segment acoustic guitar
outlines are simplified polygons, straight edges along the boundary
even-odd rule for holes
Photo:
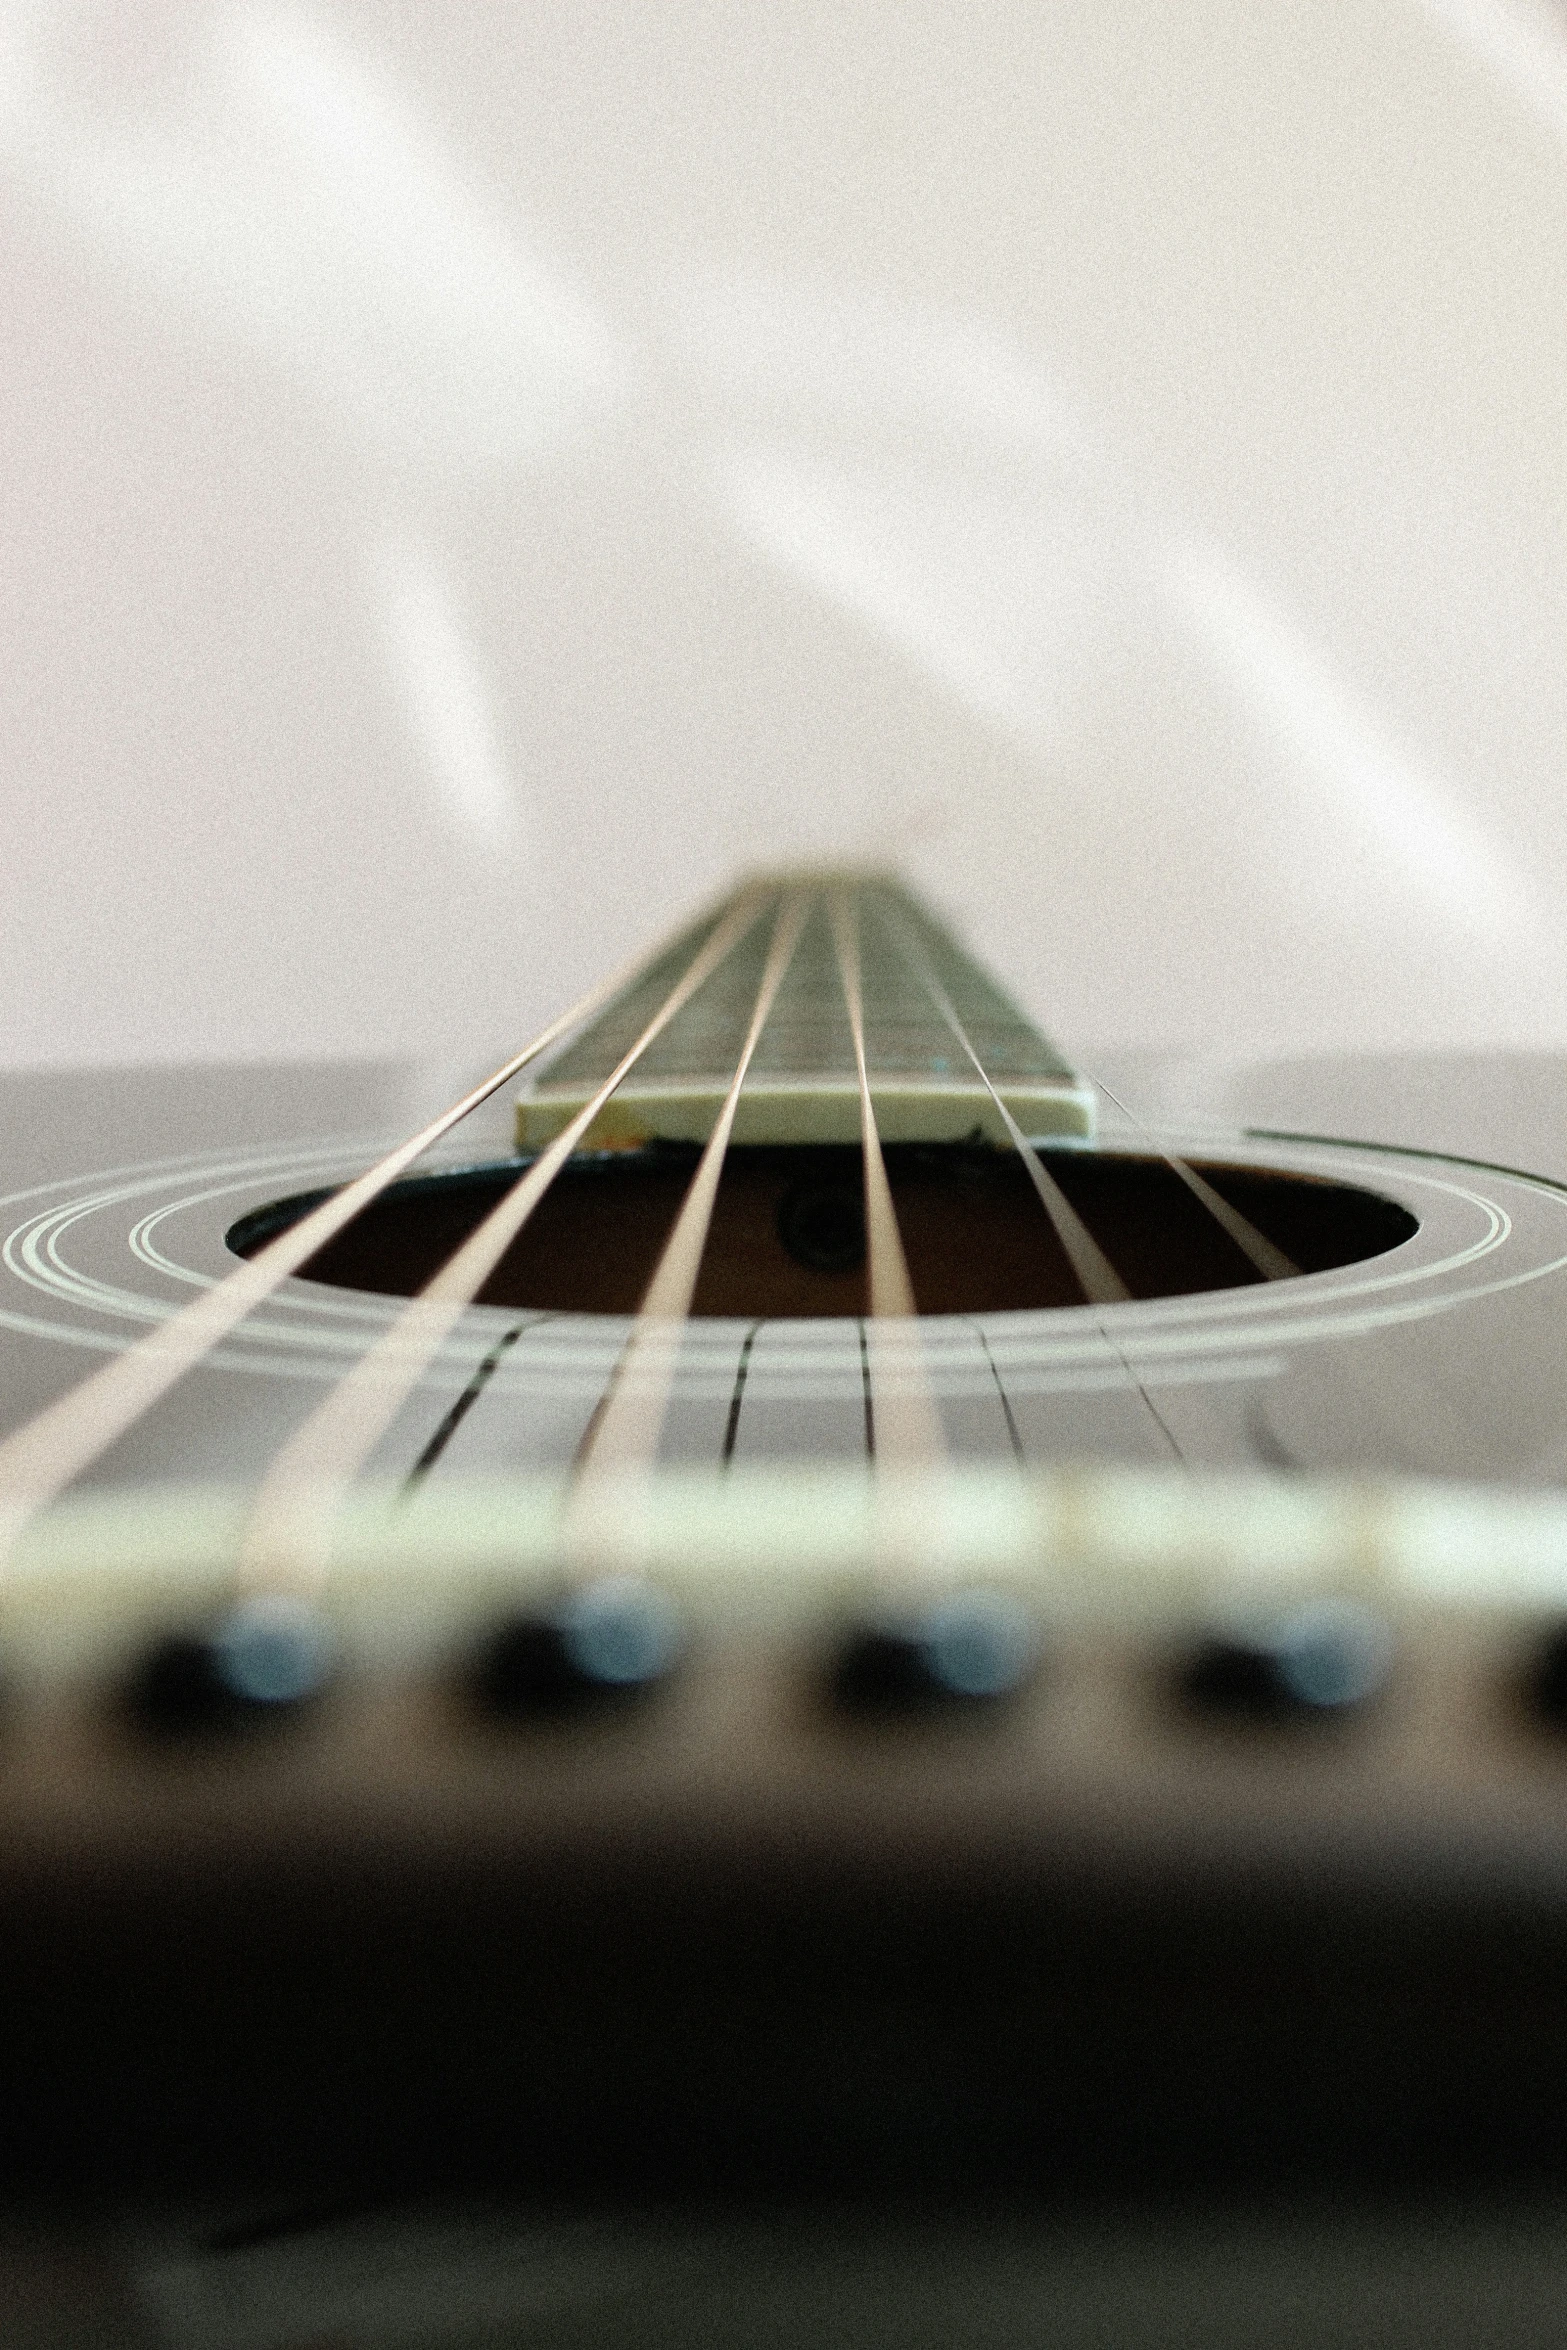
[[[1157,1116],[1068,1063],[892,877],[824,872],[752,878],[640,966],[613,975],[463,1097],[400,1128],[395,1072],[211,1071],[11,1082],[3,1246],[8,1433],[0,1444],[0,2074],[10,2186],[67,2204],[285,2213],[502,2193],[575,2214],[638,2210],[1052,2212],[1203,2196],[1552,2192],[1562,2176],[1567,2065],[1567,1185],[1393,1136],[1376,1141]],[[889,2283],[883,2327],[839,2339],[927,2338]],[[267,2237],[227,2218],[207,2252],[241,2262]],[[242,2339],[188,2314],[167,2339]]]

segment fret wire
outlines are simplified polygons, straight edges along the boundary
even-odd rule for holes
[[[578,1452],[578,1479],[651,1465],[667,1413],[680,1343],[689,1314],[739,1100],[759,1040],[793,956],[813,901],[812,892],[791,888],[780,903],[756,1000],[723,1104],[650,1282],[608,1389]]]
[[[647,959],[640,955],[597,984],[525,1046],[434,1119],[159,1325],[0,1442],[0,1573],[27,1523],[101,1456],[288,1279],[337,1236],[426,1151],[563,1037],[589,1019],[633,979]]]
[[[859,1090],[870,1312],[863,1325],[870,1375],[877,1467],[904,1468],[938,1462],[946,1452],[919,1334],[915,1299],[895,1213],[871,1095],[866,1051],[862,969],[857,907],[848,890],[840,885],[828,891],[829,911],[845,1004],[849,1015]]]
[[[603,1106],[646,1049],[749,932],[776,891],[759,883],[739,895],[631,1047],[585,1105],[277,1453],[254,1498],[240,1547],[240,1578],[259,1584],[312,1583],[323,1568],[332,1525],[342,1495],[413,1390],[466,1308],[472,1303]]]

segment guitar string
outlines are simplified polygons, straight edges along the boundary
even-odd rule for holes
[[[791,888],[781,900],[751,1018],[719,1114],[647,1288],[601,1406],[577,1453],[575,1501],[566,1518],[569,1551],[587,1534],[583,1511],[590,1507],[586,1489],[603,1476],[651,1466],[663,1428],[733,1126],[752,1059],[814,902],[814,892]]]
[[[1185,1185],[1266,1280],[1297,1277],[1301,1268],[1213,1187],[1183,1158],[1171,1150],[1102,1078],[1085,1069],[1080,1073],[1119,1109],[1147,1145]],[[1027,1167],[1091,1302],[1122,1302],[1130,1296],[1058,1186],[1031,1149],[1026,1156]],[[878,916],[898,933],[906,955],[915,957],[924,980],[983,1081],[1016,1143],[1017,1137],[1009,1111],[981,1065],[927,957],[917,943],[907,917],[879,903]],[[1068,1232],[1073,1229],[1086,1241],[1093,1257],[1115,1286],[1096,1299],[1090,1271],[1080,1264]],[[1059,1210],[1065,1210],[1067,1227],[1059,1219]]]
[[[1131,1294],[1026,1137],[991,1079],[950,996],[905,918],[883,904],[876,911],[910,966],[921,981],[986,1088],[1072,1266],[1088,1303],[1099,1306],[1130,1300]],[[1096,1316],[1099,1330],[1176,1460],[1184,1463],[1184,1453],[1102,1313]],[[1008,1405],[1008,1423],[1016,1439],[1015,1423]]]
[[[883,921],[894,928],[907,958],[911,956],[950,1027],[990,1093],[1016,1147],[1023,1151],[1024,1162],[1091,1302],[1111,1302],[1114,1297],[1096,1301],[1084,1272],[1092,1269],[1092,1258],[1086,1268],[1067,1241],[1073,1222],[1113,1279],[1118,1279],[1034,1151],[1027,1147],[1009,1110],[992,1083],[932,966],[912,938],[906,918],[878,905]],[[1120,1109],[1146,1143],[1187,1187],[1266,1281],[1297,1276],[1300,1269],[1282,1250],[1218,1193],[1185,1159],[1171,1152],[1102,1079],[1084,1071],[1093,1085]],[[1184,1463],[1186,1454],[1126,1354],[1102,1319],[1100,1327],[1172,1455]],[[1065,1229],[1052,1208],[1052,1191],[1071,1220]],[[1119,1294],[1124,1300],[1130,1293],[1121,1284]]]
[[[179,1310],[0,1442],[0,1573],[26,1524],[77,1478],[290,1277],[339,1234],[417,1159],[549,1048],[607,1004],[644,968],[648,958],[641,954],[598,983],[522,1048],[443,1112]]]
[[[606,1102],[650,1045],[754,926],[775,891],[764,883],[740,892],[639,1036],[585,1105],[275,1455],[254,1497],[240,1544],[238,1570],[241,1583],[265,1587],[313,1585],[325,1564],[334,1519],[346,1491],[462,1315],[479,1293]]]
[[[1171,1152],[1158,1134],[1101,1078],[1084,1069],[1080,1073],[1122,1112],[1143,1142],[1190,1191],[1266,1282],[1298,1276],[1301,1268],[1267,1236],[1228,1202],[1181,1156]],[[1124,1350],[1116,1349],[1146,1408],[1176,1459],[1188,1467],[1187,1454],[1132,1367]]]
[[[874,1417],[874,1442],[877,1465],[901,1469],[938,1463],[946,1449],[927,1373],[913,1289],[893,1204],[871,1093],[867,1063],[861,948],[856,900],[844,886],[837,885],[828,890],[828,906],[843,995],[849,1019],[859,1093],[867,1251],[869,1312],[863,1325]]]
[[[1299,1276],[1301,1268],[1281,1249],[1218,1193],[1184,1158],[1169,1151],[1157,1135],[1103,1079],[1085,1070],[1088,1081],[1120,1110],[1148,1146],[1191,1191],[1266,1281]]]
[[[879,902],[875,910],[884,927],[890,929],[905,960],[916,974],[985,1087],[1026,1170],[1088,1302],[1101,1305],[1128,1301],[1131,1293],[1052,1174],[1042,1164],[1038,1153],[1028,1144],[1015,1117],[989,1075],[949,995],[904,917]]]
[[[347,1225],[418,1156],[545,1050],[619,992],[646,962],[641,958],[606,979],[449,1109],[163,1325],[0,1445],[0,1480],[5,1490],[0,1529],[12,1533],[100,1453],[278,1285]],[[865,1153],[873,1318],[911,1318],[913,1301],[870,1104],[865,1062],[863,1004],[857,936],[845,957],[845,893],[835,892],[834,928],[855,1037],[863,1129],[869,1120],[873,1147]],[[1088,1295],[1118,1278],[1031,1150],[1023,1157]],[[1163,1150],[1159,1153],[1269,1278],[1297,1268],[1183,1162]],[[926,1420],[913,1449],[926,1452],[935,1417],[915,1405],[912,1421]],[[1013,1123],[961,1029],[958,1036],[1009,1124]],[[1140,1124],[1110,1087],[1094,1080],[1123,1113]],[[1099,1263],[1084,1280],[1091,1251]]]

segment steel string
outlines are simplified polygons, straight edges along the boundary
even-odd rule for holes
[[[642,968],[648,957],[640,956],[601,982],[451,1106],[201,1294],[0,1442],[0,1572],[27,1522],[62,1492],[290,1277],[340,1233],[427,1150],[555,1043],[611,1000]]]
[[[1020,1156],[1088,1302],[1098,1304],[1126,1302],[1131,1293],[1055,1179],[1043,1165],[986,1070],[950,996],[904,918],[881,905],[877,910],[884,926],[892,930],[901,952],[920,980],[991,1097],[1009,1137]]]
[[[986,1087],[1069,1260],[1088,1303],[1097,1306],[1128,1301],[1132,1295],[1027,1138],[990,1077],[949,994],[907,921],[884,905],[877,909],[884,926],[891,929],[901,953],[930,995],[954,1037]],[[1169,1428],[1101,1314],[1098,1328],[1176,1459],[1184,1458]],[[1007,1405],[1008,1429],[1017,1434]]]
[[[1143,1120],[1100,1078],[1087,1071],[1089,1081],[1117,1107],[1164,1163],[1191,1191],[1266,1280],[1297,1277],[1302,1269],[1214,1189],[1183,1157],[1170,1153]]]
[[[864,1324],[874,1411],[877,1466],[899,1469],[934,1464],[944,1458],[945,1446],[931,1389],[918,1327],[916,1303],[892,1199],[871,1094],[866,1050],[862,968],[857,905],[841,884],[828,891],[829,912],[852,1039],[859,1090],[870,1312]]]
[[[578,1455],[579,1512],[582,1486],[607,1473],[630,1471],[651,1465],[666,1416],[681,1341],[689,1316],[723,1167],[742,1090],[761,1034],[790,964],[813,901],[807,890],[788,890],[780,905],[751,1019],[718,1117],[645,1293],[612,1382]]]
[[[281,1582],[312,1584],[325,1564],[332,1526],[344,1493],[468,1306],[473,1302],[604,1105],[649,1046],[754,926],[774,890],[758,884],[737,897],[637,1039],[585,1105],[276,1454],[254,1498],[239,1549],[240,1579],[274,1588]]]

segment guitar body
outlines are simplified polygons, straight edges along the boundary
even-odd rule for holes
[[[527,1511],[581,1438],[625,1317],[509,1303],[475,1306],[385,1437],[374,1471],[400,1490],[401,1645],[347,1613],[348,1669],[306,1719],[235,1736],[149,1723],[133,1701],[138,1655],[204,1591],[200,1534],[228,1505],[189,1490],[251,1483],[287,1428],[396,1302],[372,1287],[302,1279],[97,1463],[52,1554],[9,1591],[0,1769],[0,2053],[13,2184],[90,2197],[371,2198],[484,2187],[584,2203],[861,2196],[1075,2207],[1083,2198],[1553,2184],[1567,2157],[1567,1738],[1538,1696],[1567,1566],[1540,1555],[1488,1605],[1394,1604],[1395,1662],[1373,1704],[1321,1722],[1203,1708],[1186,1666],[1235,1595],[1210,1579],[1279,1495],[1335,1494],[1334,1575],[1356,1543],[1353,1495],[1412,1478],[1462,1512],[1474,1484],[1548,1510],[1567,1461],[1567,1073],[1559,1063],[1331,1063],[1235,1072],[1148,1063],[1115,1074],[1209,1170],[1337,1188],[1379,1202],[1376,1251],[1342,1267],[1122,1304],[937,1314],[924,1322],[970,1553],[984,1511],[1015,1578],[1034,1573],[1001,1487],[1078,1514],[1111,1600],[1067,1606],[1060,1568],[1037,1676],[1003,1709],[847,1707],[832,1659],[854,1586],[853,1537],[824,1531],[867,1440],[853,1314],[782,1315],[772,1358],[742,1312],[697,1323],[664,1436],[673,1501],[643,1543],[702,1622],[680,1672],[652,1703],[496,1719],[468,1673]],[[5,1080],[4,1392],[16,1423],[235,1261],[235,1227],[346,1176],[441,1097],[439,1074],[364,1068],[170,1071]],[[1111,1520],[1129,1492],[1181,1517],[1175,1599],[1154,1600]],[[509,1159],[510,1103],[479,1111],[447,1158],[469,1170]],[[734,1434],[734,1369],[751,1330],[750,1371]],[[1097,1150],[1147,1160],[1135,1133]]]
[[[0,2350],[492,2350],[501,2342],[927,2349],[1557,2340],[1567,2266],[1567,1060],[1478,1049],[1567,1040],[1561,416],[1563,9],[1538,0],[1417,6],[714,10],[76,0],[4,15],[0,726],[7,801],[4,1058],[116,1068],[0,1077]],[[1193,1047],[1077,1069],[872,860],[905,867],[1067,1045],[1148,1035]],[[1477,1051],[1257,1065],[1322,1039]],[[460,1066],[331,1065],[412,1041]],[[688,925],[628,976],[601,975],[677,916]]]

